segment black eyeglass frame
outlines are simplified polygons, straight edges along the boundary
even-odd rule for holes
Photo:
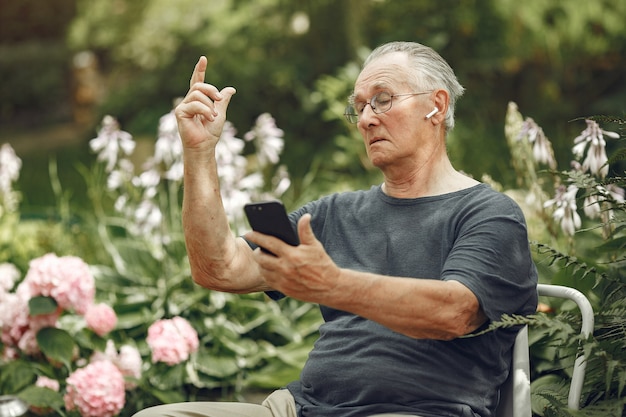
[[[349,98],[349,102],[344,111],[344,115],[349,124],[356,124],[359,119],[359,113],[363,111],[368,104],[370,106],[375,114],[380,114],[385,113],[392,108],[393,98],[404,96],[414,96],[432,93],[433,89],[429,91],[411,93],[391,94],[385,91],[380,92],[371,97],[369,101],[363,103],[363,107],[359,112],[355,107],[353,97]],[[389,101],[388,108],[386,104],[381,108],[377,105],[378,99],[382,95],[389,95]]]

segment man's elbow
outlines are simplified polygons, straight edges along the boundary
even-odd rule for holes
[[[444,340],[452,340],[469,334],[475,331],[487,322],[487,317],[479,306],[477,309],[473,309],[469,311],[464,311],[455,318],[450,321],[450,326],[447,331],[448,337]]]
[[[191,266],[191,277],[194,283],[207,289],[212,290],[226,292],[233,292],[232,283],[227,279],[223,273],[220,273],[221,268],[206,263],[194,264],[192,261]]]

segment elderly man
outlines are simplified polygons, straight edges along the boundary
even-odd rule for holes
[[[492,417],[499,398],[499,387],[507,377],[516,330],[506,329],[471,335],[506,314],[529,314],[535,310],[537,273],[529,251],[525,221],[519,207],[509,198],[455,170],[446,153],[446,135],[454,126],[454,105],[464,91],[449,65],[432,49],[416,43],[394,42],[376,48],[365,62],[346,110],[346,118],[359,127],[370,162],[382,171],[385,181],[366,190],[333,194],[307,204],[289,215],[299,234],[300,246],[291,246],[274,237],[251,231],[241,239],[231,232],[221,200],[214,148],[221,134],[234,88],[219,89],[205,82],[206,59],[202,56],[194,69],[189,92],[175,111],[184,147],[185,166],[183,220],[193,280],[208,289],[235,293],[266,292],[274,298],[287,296],[319,305],[325,322],[299,380],[270,395],[262,405],[231,403],[188,403],[159,406],[142,411],[139,415],[184,416],[351,417],[355,416]],[[275,255],[254,248],[259,245]]]

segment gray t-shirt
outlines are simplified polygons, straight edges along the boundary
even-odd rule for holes
[[[392,276],[460,281],[475,294],[490,321],[496,321],[504,314],[532,314],[537,304],[537,273],[530,254],[524,217],[518,206],[508,197],[482,184],[471,188],[443,195],[413,199],[392,198],[383,193],[379,186],[363,191],[334,194],[308,204],[289,216],[294,223],[305,213],[311,213],[313,231],[335,263],[340,267]],[[320,306],[325,321],[320,328],[320,334],[299,378],[287,387],[294,396],[300,417],[361,417],[378,413],[403,413],[425,417],[493,416],[498,400],[498,388],[507,377],[516,329],[498,330],[480,336],[444,341],[410,338],[374,322],[347,312]]]

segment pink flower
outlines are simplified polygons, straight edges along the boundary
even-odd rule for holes
[[[31,261],[29,269],[24,280],[20,285],[28,288],[31,296],[46,296],[54,298],[61,308],[68,310],[73,310],[78,314],[84,314],[93,302],[95,294],[95,280],[87,264],[81,258],[69,256],[58,257],[54,254],[48,254]]]
[[[64,397],[65,405],[68,411],[77,409],[82,417],[112,417],[118,415],[125,403],[124,377],[115,365],[108,361],[98,361],[90,364],[73,372],[67,379],[67,391]]]
[[[85,318],[88,328],[92,329],[98,336],[103,336],[111,331],[116,327],[117,321],[117,317],[115,311],[109,306],[103,303],[90,305],[85,314]]]
[[[2,263],[0,266],[0,297],[1,293],[10,291],[13,287],[15,283],[21,276],[20,272],[14,264],[8,263]]]
[[[38,378],[35,384],[35,385],[39,387],[48,388],[54,391],[58,392],[60,388],[60,385],[58,381],[47,377],[45,376],[38,376]]]
[[[152,351],[152,363],[163,362],[169,365],[174,365],[186,360],[189,358],[190,353],[197,351],[199,345],[198,334],[191,326],[188,321],[181,317],[174,317],[174,318],[160,320],[152,324],[148,330],[147,342]]]
[[[49,378],[45,376],[38,376],[34,386],[50,389],[58,393],[60,389],[60,385],[57,380]],[[30,406],[30,410],[36,415],[49,415],[53,410],[48,407],[42,407]]]
[[[135,381],[141,378],[142,370],[142,358],[137,348],[129,345],[123,345],[118,353],[113,341],[109,340],[108,339],[105,351],[103,352],[95,352],[91,359],[91,362],[102,361],[110,361],[118,368],[125,378],[125,388],[129,390],[133,389],[137,386]]]
[[[1,353],[0,357],[0,361],[8,362],[9,361],[15,360],[19,358],[19,353],[17,349],[11,347],[5,346],[4,350]]]
[[[16,346],[22,337],[29,328],[28,298],[20,293],[6,293],[2,298],[0,304],[0,324],[1,342],[8,346]]]
[[[125,345],[120,348],[120,352],[117,358],[116,364],[124,376],[125,378],[125,386],[127,390],[134,389],[137,385],[135,381],[141,379],[142,369],[142,358],[137,348],[130,345]]]
[[[28,324],[28,328],[24,333],[18,343],[18,347],[27,354],[35,354],[40,352],[39,345],[36,339],[36,335],[41,329],[49,327],[57,327],[57,323],[60,313],[57,308],[57,311],[47,314],[32,316],[27,316]]]
[[[30,298],[27,292],[23,291],[18,291],[15,293],[8,293],[0,298],[0,330],[2,343],[8,346],[16,347],[28,354],[35,354],[40,351],[36,338],[37,332],[43,328],[48,327],[56,327],[58,318],[60,314],[58,310],[51,313],[34,316],[29,315],[28,299]]]

